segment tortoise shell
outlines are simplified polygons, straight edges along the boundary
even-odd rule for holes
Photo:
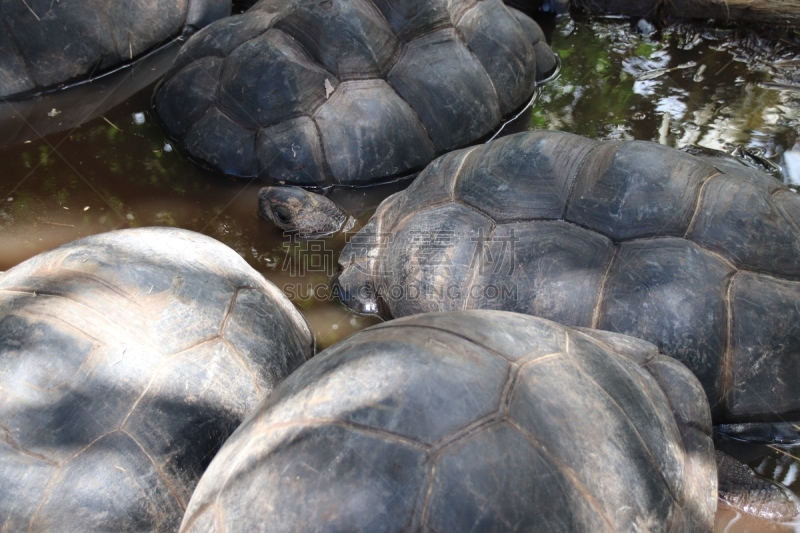
[[[629,334],[655,343],[662,352],[684,362],[698,377],[708,394],[716,421],[777,420],[800,413],[800,235],[800,200],[794,192],[769,175],[723,159],[705,159],[647,141],[601,142],[562,132],[537,131],[515,135],[447,155],[434,161],[407,190],[386,199],[366,227],[345,247],[340,259],[339,291],[346,304],[358,311],[396,317],[428,311],[467,308],[505,309],[544,317],[572,326],[587,326]]]
[[[0,0],[0,98],[39,91],[86,78],[132,60],[170,39],[195,30],[230,14],[231,0],[128,0],[124,2],[110,2],[106,0]]]
[[[313,337],[303,318],[282,293],[253,270],[237,253],[213,239],[181,229],[148,228],[113,232],[85,238],[37,256],[0,275],[0,529],[11,531],[175,531],[196,483],[216,451],[244,417],[286,375],[313,354]]]
[[[474,142],[497,127],[503,117],[530,100],[536,82],[555,69],[556,59],[536,22],[498,0],[262,0],[245,13],[217,22],[189,39],[155,94],[155,109],[168,133],[195,158],[230,175],[245,177],[259,176],[273,182],[311,186],[369,184],[419,170],[439,154]]]
[[[421,315],[394,320],[359,332],[314,357],[285,380],[248,417],[217,454],[195,490],[181,526],[182,531],[262,531],[281,532],[332,531],[396,532],[405,531],[539,531],[551,533],[582,531],[711,531],[716,501],[716,478],[708,403],[697,380],[683,365],[661,354],[649,343],[614,333],[574,330],[540,318],[500,311],[475,310]]]

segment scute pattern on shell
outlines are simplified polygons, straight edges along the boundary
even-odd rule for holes
[[[61,84],[86,78],[96,72],[102,72],[138,57],[157,46],[188,31],[193,31],[230,14],[231,0],[127,0],[123,2],[110,2],[106,0],[61,0],[56,2],[49,0],[0,0],[0,97],[5,98],[57,86]]]
[[[280,291],[260,276],[233,250],[210,238],[190,231],[166,228],[147,228],[112,232],[88,237],[39,255],[0,275],[0,487],[0,527],[12,531],[68,530],[77,531],[175,531],[197,481],[213,455],[242,419],[281,379],[313,354],[313,337],[304,319]]]
[[[800,414],[797,386],[800,375],[800,201],[790,189],[768,175],[724,159],[702,158],[649,142],[600,142],[562,132],[537,131],[505,137],[483,146],[453,152],[434,161],[407,190],[386,199],[360,234],[354,236],[341,254],[339,284],[346,303],[358,311],[397,317],[429,311],[468,308],[506,309],[544,317],[569,325],[596,327],[644,338],[687,365],[699,378],[708,395],[717,421],[771,420]]]
[[[522,105],[532,94],[535,84],[554,69],[557,61],[536,22],[498,0],[262,0],[245,13],[217,22],[189,39],[155,94],[155,108],[166,130],[195,158],[232,176],[258,176],[273,182],[314,186],[337,184],[360,185],[381,181],[423,168],[436,155],[476,141],[498,126],[502,117]]]
[[[245,531],[316,532],[322,523],[330,531],[545,531],[549,533],[581,531],[625,531],[634,524],[648,531],[711,531],[716,501],[716,481],[709,408],[700,385],[687,369],[646,342],[616,334],[585,330],[580,332],[543,319],[500,311],[459,311],[398,319],[361,331],[314,357],[278,386],[228,440],[207,470],[191,499],[181,531]]]

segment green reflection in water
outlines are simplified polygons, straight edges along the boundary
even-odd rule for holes
[[[558,22],[552,43],[562,58],[563,69],[560,77],[544,89],[538,106],[531,119],[531,127],[559,129],[597,138],[650,140],[678,148],[691,144],[729,151],[738,146],[759,150],[766,156],[783,167],[789,183],[800,184],[800,178],[787,170],[784,154],[794,148],[800,126],[800,90],[775,85],[773,80],[785,78],[780,61],[771,64],[750,60],[751,71],[743,60],[748,58],[749,50],[733,48],[726,33],[680,26],[657,36],[641,35],[631,30],[628,22],[575,22],[565,17]],[[783,60],[782,64],[793,66],[793,61]]]

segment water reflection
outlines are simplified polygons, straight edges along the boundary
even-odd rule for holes
[[[49,92],[41,97],[21,100],[0,101],[0,146],[7,146],[33,140],[62,131],[71,130],[104,114],[127,100],[162,77],[171,64],[177,54],[181,40],[174,40],[129,65],[125,65],[99,78],[79,83],[68,90]]]
[[[281,264],[289,251],[284,245],[288,239],[279,231],[258,218],[256,210],[259,183],[252,180],[239,181],[212,174],[191,163],[170,146],[150,110],[151,86],[113,109],[80,127],[0,150],[0,158],[3,162],[0,187],[0,272],[38,253],[86,235],[123,228],[155,225],[178,226],[205,233],[229,245],[266,277],[280,286],[295,281],[281,270]],[[303,309],[322,347],[331,344],[359,329],[375,323],[375,319],[355,316],[334,300],[319,302],[299,299],[294,302]],[[332,243],[332,250],[344,244]]]
[[[796,493],[800,495],[800,447],[784,447],[755,445],[752,449],[761,451],[752,453],[753,457],[748,463],[758,475],[781,482]],[[718,509],[714,533],[800,533],[800,520],[790,523],[776,523],[758,519],[747,515],[743,515],[721,503]]]
[[[796,142],[792,148],[784,153],[784,162],[786,169],[786,177],[789,182],[794,185],[800,185],[800,142]]]
[[[794,523],[780,523],[761,520],[751,516],[740,513],[728,507],[723,502],[718,505],[714,529],[714,533],[800,533],[800,524]]]
[[[561,54],[564,66],[561,77],[542,91],[541,103],[532,120],[532,127],[561,129],[597,138],[651,140],[679,148],[691,144],[728,151],[740,146],[751,149],[761,149],[766,157],[783,167],[788,176],[788,163],[783,156],[795,146],[800,125],[800,87],[795,84],[800,77],[800,60],[797,51],[753,37],[740,41],[732,40],[729,31],[700,29],[693,26],[679,26],[657,33],[639,33],[632,22],[613,20],[583,22],[561,19],[554,33],[554,48]],[[791,184],[798,184],[796,173],[786,181]]]

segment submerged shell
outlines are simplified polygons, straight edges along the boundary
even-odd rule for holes
[[[505,309],[541,316],[569,325],[598,327],[646,339],[688,366],[703,383],[717,421],[770,420],[800,414],[800,357],[800,200],[795,193],[770,176],[741,165],[701,158],[650,142],[599,142],[567,133],[538,131],[506,137],[485,145],[448,154],[434,161],[410,188],[387,199],[359,235],[354,236],[341,255],[339,284],[346,303],[360,312],[377,312],[396,317],[428,311],[465,308]]]
[[[172,38],[203,27],[216,20],[229,15],[231,10],[231,0],[128,0],[121,2],[102,0],[0,0],[0,97],[2,98],[54,87],[63,83],[81,80],[132,60]]]
[[[303,318],[277,288],[267,282],[235,252],[215,240],[186,230],[148,228],[113,232],[84,238],[33,258],[0,275],[0,522],[7,531],[175,531],[197,481],[216,451],[244,417],[286,375],[313,354],[313,338]]]
[[[248,418],[216,455],[191,498],[181,531],[266,531],[277,532],[344,531],[488,531],[539,531],[551,533],[582,531],[711,531],[716,501],[716,482],[709,409],[701,387],[688,370],[644,341],[606,332],[579,331],[530,316],[498,311],[464,311],[402,318],[364,330],[317,355],[286,379]]]
[[[536,83],[555,69],[556,59],[535,22],[498,0],[325,0],[262,0],[247,12],[216,23],[189,40],[155,94],[155,108],[168,133],[187,149],[191,156],[232,176],[259,176],[269,181],[301,185],[368,184],[421,169],[438,154],[472,143],[496,128],[502,118],[530,99]]]

